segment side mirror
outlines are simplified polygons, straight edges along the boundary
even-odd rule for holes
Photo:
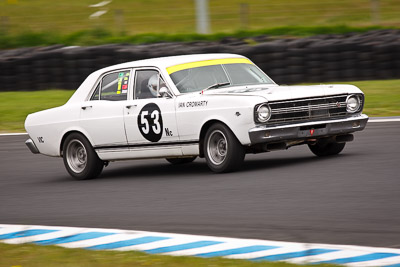
[[[159,96],[165,98],[172,98],[172,94],[170,92],[167,87],[161,87],[159,90]]]

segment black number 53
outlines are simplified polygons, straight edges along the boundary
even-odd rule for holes
[[[138,124],[139,130],[143,136],[143,137],[152,142],[157,142],[161,139],[162,135],[163,124],[161,111],[159,107],[154,103],[149,103],[144,106],[141,110],[138,116]]]

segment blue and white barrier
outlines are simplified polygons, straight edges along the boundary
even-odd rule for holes
[[[400,267],[400,249],[343,245],[336,245],[286,242],[250,239],[244,239],[178,234],[110,229],[41,226],[0,224],[0,242],[11,244],[33,243],[41,245],[55,245],[67,248],[81,248],[95,250],[117,250],[121,251],[136,250],[154,254],[159,254],[179,256],[218,257],[264,261],[282,261],[299,264],[320,263],[330,263],[351,266],[381,266]]]

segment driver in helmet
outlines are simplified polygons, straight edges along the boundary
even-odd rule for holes
[[[149,90],[154,97],[157,97],[158,89],[159,84],[158,83],[159,77],[158,79],[158,74],[155,74],[151,76],[148,81],[148,85],[147,86]]]

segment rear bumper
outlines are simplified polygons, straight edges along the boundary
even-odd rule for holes
[[[342,119],[306,122],[280,126],[259,126],[249,130],[249,135],[251,144],[266,143],[284,141],[289,140],[308,139],[350,133],[363,130],[368,122],[368,115],[363,114],[359,116],[346,118]]]
[[[29,139],[25,141],[25,143],[30,150],[33,154],[38,154],[40,153],[38,149],[34,143],[32,139]]]

